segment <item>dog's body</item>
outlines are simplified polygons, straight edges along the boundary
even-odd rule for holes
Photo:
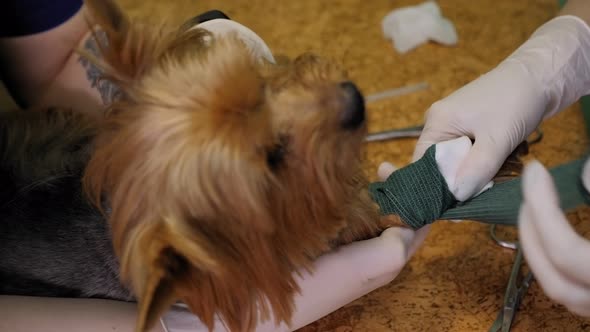
[[[93,297],[123,300],[133,300],[130,291],[120,283],[118,263],[112,247],[109,226],[104,217],[88,200],[83,191],[81,178],[90,155],[92,142],[96,133],[95,125],[83,116],[67,111],[50,110],[41,112],[27,111],[0,113],[0,294],[63,297]]]
[[[214,315],[220,315],[232,331],[253,330],[259,317],[272,313],[276,320],[288,322],[293,310],[293,296],[298,289],[293,273],[310,267],[314,258],[340,244],[377,235],[380,230],[378,210],[369,197],[360,165],[361,147],[365,133],[364,102],[359,91],[336,66],[315,56],[306,55],[284,64],[261,62],[235,36],[215,37],[205,31],[140,25],[129,22],[112,1],[86,1],[93,14],[91,21],[104,29],[108,46],[99,39],[101,59],[85,54],[102,68],[105,77],[121,89],[120,99],[112,104],[103,119],[91,119],[75,111],[57,110],[6,113],[0,120],[0,294],[94,297],[139,301],[138,330],[143,331],[170,305],[180,299],[211,328]]]

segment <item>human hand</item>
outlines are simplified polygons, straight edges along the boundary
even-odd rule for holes
[[[539,162],[531,162],[525,169],[523,176],[523,192],[524,202],[521,207],[518,224],[520,241],[524,256],[539,283],[547,295],[552,299],[564,305],[572,312],[584,316],[590,316],[590,263],[588,259],[590,255],[590,242],[576,233],[569,223],[559,206],[559,201],[553,180],[547,170]],[[584,167],[582,177],[583,182],[586,189],[590,188],[590,163],[587,162]]]
[[[590,91],[590,29],[581,19],[571,16],[561,16],[543,25],[518,49],[495,68],[447,97],[433,104],[428,112],[424,130],[418,142],[414,155],[414,160],[419,159],[430,145],[463,136],[467,136],[475,140],[474,144],[469,153],[462,161],[457,174],[456,181],[447,185],[459,201],[467,200],[484,187],[492,178],[512,151],[533,132],[544,118],[552,115],[576,101],[580,97]]]
[[[408,260],[420,246],[429,231],[429,226],[416,231],[403,227],[392,227],[387,229],[378,237],[368,240],[355,242],[341,247],[319,258],[315,263],[313,274],[304,273],[298,280],[301,290],[301,294],[295,297],[296,309],[293,319],[293,323],[289,330],[294,330],[310,323],[367,294],[372,291],[389,283],[398,275]],[[386,180],[396,168],[389,163],[385,162],[380,165],[378,172],[380,180]]]
[[[314,262],[313,273],[303,271],[296,278],[301,290],[295,297],[295,309],[290,327],[283,323],[278,326],[271,320],[261,322],[257,327],[256,332],[278,331],[283,332],[296,330],[325,316],[345,305],[392,281],[400,272],[408,260],[412,256],[426,236],[429,226],[415,232],[410,229],[401,227],[394,227],[386,229],[379,237],[367,240],[355,242],[341,247],[320,257]],[[197,331],[207,331],[206,327],[198,321],[197,317],[181,309],[173,309],[163,317],[163,321],[168,331],[172,332]],[[378,172],[380,179],[385,180],[395,169],[390,163],[383,163],[380,167]],[[216,321],[214,331],[219,332],[227,332],[221,321]]]

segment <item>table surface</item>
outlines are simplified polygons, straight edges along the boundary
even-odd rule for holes
[[[119,0],[132,16],[153,16],[168,13],[171,19],[180,21],[206,10],[216,8],[224,11],[231,17],[256,31],[269,45],[273,52],[291,56],[310,51],[331,57],[345,66],[353,80],[368,94],[425,81],[430,85],[428,90],[370,105],[368,118],[370,131],[374,131],[420,124],[429,105],[494,67],[524,41],[539,25],[553,17],[558,9],[556,0],[499,1],[495,0],[439,0],[443,14],[455,24],[460,39],[456,48],[429,43],[405,55],[397,54],[389,41],[383,39],[380,23],[385,14],[397,8],[421,2],[406,0],[332,0],[328,1],[216,0],[162,2],[135,0]],[[457,224],[441,222],[434,226],[423,246],[392,283],[350,304],[302,330],[306,332],[319,331],[487,331],[501,306],[508,276],[514,256],[512,251],[499,248],[489,239],[487,226],[470,222]],[[588,143],[578,105],[574,106],[542,125],[545,135],[543,142],[531,149],[531,156],[550,166],[581,156]],[[514,331],[575,331],[590,330],[590,320],[578,318],[547,298],[535,282],[528,293],[516,318]],[[415,143],[414,138],[388,142],[372,143],[367,146],[366,172],[373,177],[380,162],[388,160],[401,167],[409,162]],[[582,209],[569,215],[581,234],[590,235],[590,209]]]

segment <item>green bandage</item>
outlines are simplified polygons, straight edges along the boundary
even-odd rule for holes
[[[373,199],[379,206],[383,215],[395,214],[400,216],[404,222],[414,229],[420,228],[440,218],[443,213],[455,204],[456,200],[450,191],[444,178],[439,171],[435,158],[436,147],[434,145],[427,150],[422,158],[406,167],[393,172],[385,182],[378,182],[370,184],[369,189]]]
[[[517,221],[520,207],[522,200],[522,187],[520,177],[510,181],[494,185],[492,188],[464,203],[448,210],[442,215],[440,219],[463,219],[474,220],[494,224],[498,224],[515,225]],[[566,211],[572,210],[582,205],[586,205],[590,203],[589,196],[581,180],[582,169],[586,159],[580,159],[551,169],[550,173],[553,178],[560,200],[561,208]]]
[[[490,189],[466,202],[461,203],[455,200],[438,168],[435,157],[435,145],[432,145],[420,160],[391,174],[385,182],[372,183],[369,188],[372,197],[379,206],[383,215],[395,214],[400,216],[407,225],[415,229],[420,228],[437,220],[461,219],[478,221],[493,224],[515,225],[517,221],[522,198],[521,179],[519,178],[495,185]],[[568,211],[590,202],[590,196],[583,186],[581,179],[581,172],[586,159],[584,158],[560,166],[549,170],[556,185],[562,209]]]

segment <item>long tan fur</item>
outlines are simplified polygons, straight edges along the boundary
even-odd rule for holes
[[[114,248],[120,260],[123,281],[131,286],[139,301],[138,331],[145,331],[175,301],[183,301],[211,329],[217,313],[232,331],[250,331],[262,319],[271,317],[289,323],[293,310],[293,296],[298,288],[293,276],[295,271],[309,267],[313,259],[337,244],[375,235],[379,230],[377,212],[365,190],[366,184],[360,169],[360,154],[364,128],[352,131],[339,128],[338,117],[346,99],[339,85],[346,78],[340,69],[321,59],[308,55],[282,65],[260,63],[236,37],[214,38],[204,30],[179,31],[166,25],[148,26],[132,22],[110,0],[85,1],[90,9],[90,25],[102,27],[95,31],[103,56],[92,59],[103,69],[105,78],[119,85],[122,97],[109,108],[84,179],[86,190],[98,206],[109,206]],[[100,31],[106,31],[106,39],[98,35]]]

